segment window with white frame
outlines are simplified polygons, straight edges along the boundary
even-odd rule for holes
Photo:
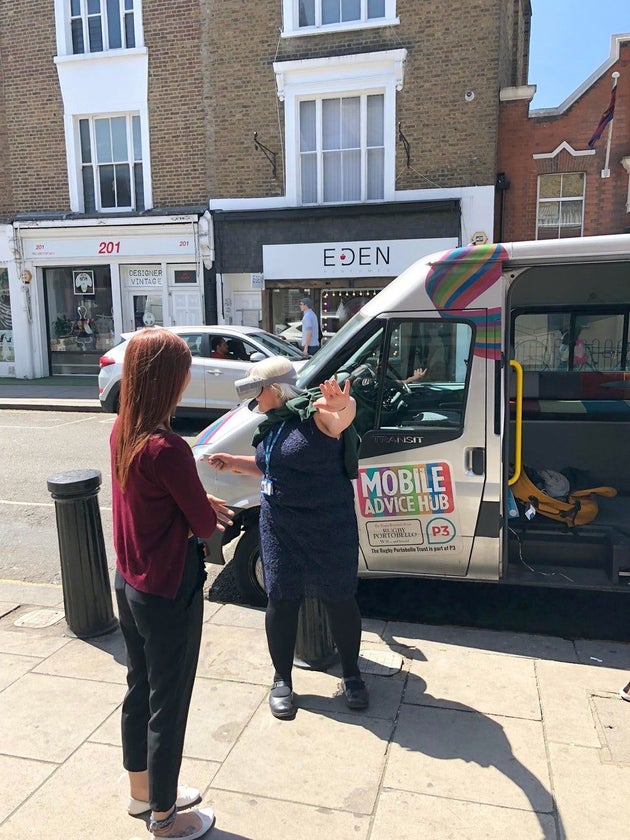
[[[584,198],[585,190],[585,173],[575,172],[571,173],[559,173],[540,175],[538,179],[537,226],[537,239],[548,239],[581,236],[583,232]]]
[[[300,34],[312,34],[322,30],[336,30],[391,25],[399,22],[396,16],[396,0],[283,0],[284,24],[283,35]]]
[[[391,200],[395,194],[396,90],[402,90],[406,49],[274,63],[279,98],[285,102],[286,170],[286,194],[290,202],[297,204],[320,204]]]
[[[335,203],[382,200],[384,193],[384,94],[363,94],[343,97],[302,100],[299,104],[300,172],[301,204]]]
[[[73,54],[93,53],[117,49],[129,49],[136,46],[136,39],[134,15],[134,3],[138,0],[70,0],[70,31]]]
[[[134,209],[140,211],[145,209],[141,132],[140,117],[136,115],[124,116],[80,118],[78,122],[80,147],[81,176],[84,212]]]

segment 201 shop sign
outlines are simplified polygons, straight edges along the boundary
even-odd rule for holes
[[[451,513],[454,509],[454,494],[449,463],[444,462],[388,467],[361,468],[358,472],[357,491],[361,515],[365,518],[408,515],[426,515],[438,513]]]

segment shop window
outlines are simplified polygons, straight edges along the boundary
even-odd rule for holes
[[[128,49],[136,46],[136,38],[134,14],[134,0],[70,0],[69,9],[69,22],[72,50],[73,54],[93,53],[117,49]]]
[[[313,34],[319,31],[331,31],[397,24],[395,0],[283,0],[284,24],[284,35],[299,34]]]
[[[309,205],[389,200],[395,194],[396,90],[402,90],[406,49],[327,58],[274,63],[279,98],[285,100],[286,178],[288,199],[297,204]]]
[[[14,362],[13,338],[11,305],[8,275],[8,269],[0,267],[0,362]]]
[[[298,303],[305,294],[311,297],[314,302],[313,309],[318,318],[321,344],[324,344],[362,308],[364,304],[378,293],[381,289],[325,289],[320,291],[301,288],[272,289],[271,298],[271,330],[284,340],[297,347],[301,347],[302,331],[301,326],[302,314]]]
[[[51,374],[98,374],[98,359],[103,352],[111,348],[114,343],[112,307],[111,279],[109,266],[44,268],[44,282],[49,341]]]
[[[381,290],[377,289],[336,289],[322,291],[321,296],[320,327],[323,343],[333,335],[374,296]]]
[[[81,156],[81,176],[84,212],[130,209],[145,210],[141,131],[140,116],[94,117],[80,119],[78,125]]]
[[[581,236],[583,232],[585,173],[561,173],[540,175],[538,179],[537,232],[537,239],[563,238]]]

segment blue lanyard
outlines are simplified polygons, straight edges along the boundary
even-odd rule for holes
[[[280,435],[285,424],[285,421],[282,421],[277,430],[269,434],[266,439],[264,445],[265,467],[265,477],[269,477],[269,466],[271,453]]]

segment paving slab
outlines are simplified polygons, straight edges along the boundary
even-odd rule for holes
[[[6,629],[0,629],[0,651],[6,653],[14,653],[34,656],[42,660],[72,641],[70,637],[57,633],[52,634],[31,629],[10,627]]]
[[[0,754],[0,778],[11,782],[5,781],[0,799],[0,822],[7,818],[13,811],[32,795],[35,790],[56,770],[58,765],[47,762],[38,761]]]
[[[238,682],[222,681],[198,677],[195,682],[183,752],[186,756],[220,762],[226,759],[232,749],[239,739],[266,695],[266,687]]]
[[[266,685],[270,686],[273,679],[273,669],[269,655],[264,630],[230,625],[219,625],[212,620],[206,623],[202,641],[197,672],[200,676]]]
[[[11,602],[25,605],[51,607],[63,607],[63,593],[60,585],[52,584],[34,584],[23,582],[1,580],[0,585],[0,600],[4,602]]]
[[[516,809],[413,793],[385,789],[379,800],[370,840],[416,840],[420,837],[454,840],[554,840],[559,840],[554,819],[551,815]]]
[[[126,657],[122,633],[118,630],[112,633],[89,640],[72,640],[57,652],[52,654],[34,669],[35,673],[71,677],[87,680],[95,680],[122,685],[126,685]]]
[[[422,659],[414,659],[411,663],[409,683],[405,695],[405,703],[437,706],[460,709],[464,705],[483,713],[540,720],[541,712],[535,676],[535,660],[487,652],[461,646],[457,647],[435,642],[421,642],[419,649],[422,653]]]
[[[384,787],[505,807],[549,813],[553,810],[541,722],[485,715],[470,709],[461,710],[408,706],[403,706],[393,738],[383,782]]]
[[[613,695],[604,697],[600,696],[593,696],[592,701],[598,730],[601,742],[606,751],[601,760],[630,766],[630,711],[629,704],[623,701],[617,696]]]
[[[89,680],[81,680],[40,674],[28,673],[0,692],[0,743],[3,754],[62,763],[105,719],[122,700],[120,686]]]
[[[547,741],[578,745],[595,748],[600,745],[591,699],[593,695],[607,693],[623,702],[618,696],[618,691],[621,686],[621,674],[617,671],[601,667],[584,665],[577,666],[546,661],[537,661],[536,668],[546,737]]]
[[[368,840],[371,818],[360,814],[306,805],[282,799],[274,799],[258,795],[234,793],[212,787],[207,798],[217,814],[217,823],[207,840],[276,840],[283,837],[292,838],[298,837],[302,840],[321,840],[326,837],[332,840]]]
[[[220,602],[211,602],[206,598],[204,598],[204,602],[203,619],[204,623],[211,621],[214,616],[223,606]]]
[[[125,812],[128,793],[126,775],[122,772],[120,749],[107,745],[88,743],[76,750],[0,828],[0,840],[13,840],[32,837],[50,840],[119,840],[148,837],[145,818],[132,818]],[[187,760],[183,763],[181,776],[189,784],[204,788],[216,769],[211,763]]]
[[[557,807],[566,837],[570,840],[621,840],[629,837],[627,792],[630,781],[630,766],[603,762],[602,750],[559,743],[549,743],[549,758]]]
[[[349,713],[342,695],[340,669],[336,668],[331,672],[323,672],[294,669],[293,676],[293,684],[299,708],[331,716]],[[364,676],[370,696],[370,704],[368,709],[359,713],[361,717],[372,717],[393,721],[397,715],[406,681],[406,673],[399,673],[390,677]]]
[[[0,618],[1,618],[18,609],[20,605],[18,603],[0,602]]]
[[[265,796],[319,807],[364,814],[371,814],[377,795],[393,722],[355,714],[322,716],[300,708],[294,721],[275,720],[265,706],[261,706],[216,775],[211,787],[258,796]]]
[[[247,607],[229,604],[217,605],[219,607],[208,622],[212,625],[224,625],[254,629],[264,631],[265,625],[265,610],[260,608]]]
[[[573,662],[577,661],[577,655],[572,641],[549,636],[535,635],[443,625],[438,626],[398,622],[388,622],[383,639],[397,645],[405,645],[418,650],[421,656],[422,642],[439,642],[457,647],[474,648],[487,652],[504,653],[515,656]]]
[[[18,654],[0,653],[0,691],[16,681],[25,674],[34,669],[41,662],[38,658],[26,656]]]

